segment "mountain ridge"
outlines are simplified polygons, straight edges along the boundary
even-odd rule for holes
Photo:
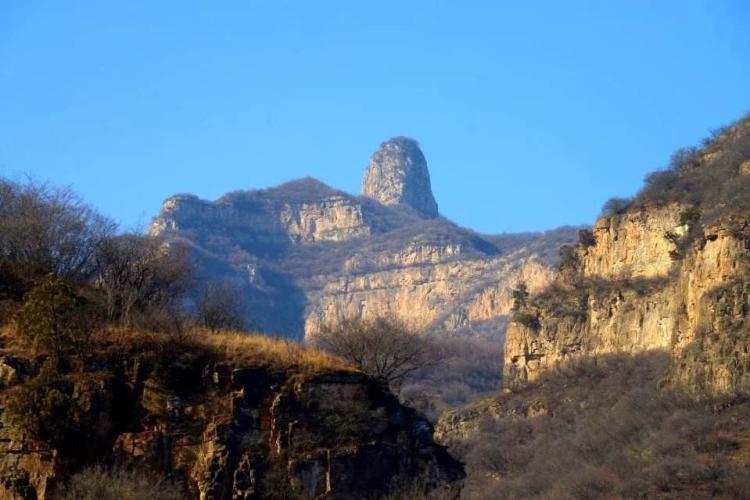
[[[574,241],[578,228],[566,227],[544,233],[486,236],[460,226],[437,214],[437,204],[433,207],[427,163],[415,140],[399,138],[384,142],[369,161],[362,195],[350,195],[309,176],[269,188],[230,192],[211,202],[192,195],[179,195],[168,198],[150,228],[151,234],[182,238],[194,246],[202,274],[212,279],[236,282],[247,301],[248,320],[260,329],[301,339],[323,325],[348,318],[396,315],[420,331],[470,332],[472,324],[481,325],[483,334],[501,337],[510,307],[510,290],[526,272],[534,290],[546,285],[558,260],[557,246]],[[387,192],[378,200],[377,186]],[[485,284],[485,289],[475,290],[477,281]]]

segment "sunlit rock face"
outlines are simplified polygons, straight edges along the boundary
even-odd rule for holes
[[[396,137],[383,143],[372,157],[364,177],[362,188],[363,195],[376,200],[385,205],[406,204],[428,217],[436,217],[438,213],[438,207],[432,192],[429,172],[425,158],[416,140],[404,137]]]
[[[750,394],[750,225],[745,208],[728,204],[691,204],[688,199],[636,205],[622,212],[600,218],[587,236],[579,242],[548,291],[533,298],[509,325],[505,347],[504,383],[509,386],[536,379],[545,371],[575,358],[660,351],[669,354],[671,364],[664,383],[686,390],[698,397],[732,397]],[[743,169],[750,155],[750,120],[729,130],[721,139],[700,152],[680,175],[709,172],[708,181],[735,187],[742,183]]]
[[[164,473],[186,488],[186,499],[209,500],[271,498],[279,491],[291,492],[287,498],[385,498],[392,483],[400,477],[418,477],[424,480],[427,491],[436,498],[457,499],[464,473],[462,465],[433,441],[433,427],[422,415],[403,405],[377,381],[355,371],[332,367],[318,370],[276,369],[250,361],[243,362],[186,351],[179,356],[180,368],[166,380],[157,373],[149,355],[134,353],[115,360],[102,357],[95,359],[99,372],[78,373],[70,391],[76,403],[74,425],[86,430],[86,447],[60,449],[0,419],[0,499],[48,499],[60,497],[51,493],[77,472],[83,458],[94,456],[98,463],[124,463]],[[5,357],[2,366],[16,366],[22,373],[9,380],[10,388],[31,378],[33,374],[20,370],[21,365],[30,371],[33,360]],[[4,410],[9,388],[0,385],[0,411]]]
[[[563,228],[549,232],[508,235],[480,235],[438,216],[425,158],[415,140],[400,137],[384,142],[373,156],[364,178],[364,197],[347,194],[311,178],[292,181],[273,188],[230,193],[212,202],[190,195],[176,195],[166,200],[151,226],[151,233],[188,242],[193,248],[202,277],[211,280],[228,280],[240,285],[246,304],[248,322],[258,329],[301,339],[322,327],[346,319],[396,316],[417,330],[427,332],[468,333],[502,339],[512,303],[510,290],[523,280],[534,293],[551,283],[560,245],[575,242],[578,228]]]

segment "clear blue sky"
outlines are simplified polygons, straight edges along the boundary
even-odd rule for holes
[[[486,232],[538,230],[560,225],[592,222],[607,197],[634,193],[645,173],[665,163],[672,149],[696,142],[711,130],[750,110],[750,3],[744,0],[540,2],[464,1],[152,1],[0,0],[0,175],[24,175],[72,186],[101,211],[128,226],[147,223],[165,197],[177,192],[191,192],[211,200],[230,190],[266,187],[308,174],[349,192],[357,192],[369,157],[381,141],[397,134],[418,138],[430,165],[434,191],[442,213],[459,223]]]

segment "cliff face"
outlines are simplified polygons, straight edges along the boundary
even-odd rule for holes
[[[397,137],[383,143],[373,156],[365,174],[362,186],[363,195],[374,199],[385,205],[396,205],[402,203],[406,204],[428,217],[434,217],[438,215],[438,207],[432,193],[430,177],[426,161],[416,141],[405,137]]]
[[[537,379],[541,372],[574,357],[660,350],[669,353],[672,362],[665,381],[686,388],[697,396],[721,397],[748,394],[750,390],[750,319],[750,272],[750,225],[741,204],[659,203],[636,203],[622,213],[606,216],[597,221],[591,234],[581,239],[549,290],[532,299],[509,326],[505,348],[505,384]],[[726,183],[728,189],[737,189],[744,180],[736,167],[750,151],[746,124],[740,124],[685,163],[670,182],[695,186],[694,176],[716,177],[712,184]],[[711,194],[710,184],[700,188]]]
[[[340,318],[354,317],[371,318],[382,316],[401,318],[417,330],[448,331],[470,330],[490,333],[494,329],[501,330],[497,323],[486,324],[495,320],[501,320],[509,314],[511,307],[510,291],[520,281],[526,281],[532,291],[538,291],[548,284],[552,276],[551,266],[535,255],[526,259],[516,260],[514,256],[479,259],[464,259],[442,262],[439,254],[450,255],[450,248],[443,248],[434,253],[422,248],[413,248],[395,258],[409,263],[385,270],[337,277],[326,283],[322,289],[311,294],[315,304],[306,317],[305,332],[313,332],[322,325],[334,323]]]
[[[242,289],[247,305],[249,322],[263,330],[284,334],[298,339],[326,324],[353,317],[397,316],[419,330],[480,333],[497,337],[503,333],[511,305],[510,290],[522,279],[536,292],[551,282],[559,245],[574,241],[576,229],[562,229],[543,234],[482,236],[437,217],[437,206],[431,192],[426,161],[415,141],[399,137],[383,144],[372,158],[363,183],[364,198],[348,195],[309,178],[266,190],[231,193],[212,203],[190,195],[178,195],[167,200],[151,227],[151,233],[188,240],[193,247],[202,273],[210,279],[235,281]]]
[[[703,228],[684,256],[676,258],[677,246],[670,234],[687,234],[689,228],[679,222],[679,214],[685,207],[674,206],[656,210],[645,210],[599,220],[594,229],[595,245],[578,244],[573,272],[561,273],[555,286],[537,298],[509,327],[505,350],[505,383],[535,379],[542,370],[556,365],[572,356],[643,352],[650,350],[670,351],[674,361],[669,379],[706,394],[727,395],[747,392],[750,360],[747,353],[748,341],[740,332],[747,331],[748,303],[748,225],[743,221],[727,221]]]
[[[137,464],[187,485],[188,497],[208,500],[269,498],[271,494],[286,494],[290,498],[359,498],[384,496],[397,481],[417,478],[427,490],[455,498],[463,475],[462,466],[432,441],[432,425],[413,410],[403,406],[377,382],[355,371],[332,367],[305,368],[304,363],[294,359],[285,367],[227,359],[184,346],[171,354],[168,374],[151,351],[117,356],[117,361],[103,356],[93,362],[99,370],[71,375],[76,423],[86,435],[75,447],[58,449],[15,428],[0,424],[0,498],[50,498],[49,492],[92,459],[97,462]],[[14,358],[3,363],[26,367],[25,373],[0,389],[0,414],[10,389],[34,375],[33,360]],[[232,345],[237,349],[258,350],[258,345]]]
[[[282,246],[289,242],[304,243],[327,241],[343,241],[369,235],[371,228],[364,218],[362,204],[311,179],[304,179],[287,185],[281,194],[272,191],[248,196],[240,194],[231,194],[215,203],[208,202],[191,195],[177,195],[164,202],[160,215],[151,226],[151,233],[158,233],[203,227],[220,226],[225,232],[240,231],[248,228],[261,245]],[[306,199],[295,196],[295,190],[310,191],[310,198]],[[289,191],[289,199],[284,199],[284,191]]]

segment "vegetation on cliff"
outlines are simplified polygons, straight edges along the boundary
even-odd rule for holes
[[[115,234],[114,227],[70,193],[39,185],[4,182],[0,194],[0,226],[6,228],[0,241],[0,268],[4,275],[0,292],[0,496],[31,498],[142,498],[148,494],[166,498],[304,498],[322,495],[344,498],[398,494],[401,487],[454,496],[463,473],[461,465],[432,441],[432,427],[425,418],[400,403],[380,381],[367,376],[343,360],[290,341],[225,328],[239,325],[236,302],[229,286],[201,283],[191,271],[193,259],[184,245],[149,236]],[[23,217],[25,227],[14,223]]]
[[[659,383],[669,362],[667,353],[653,353],[639,355],[617,355],[580,358],[546,372],[536,381],[518,386],[514,390],[446,413],[438,424],[438,434],[466,464],[468,474],[463,495],[466,499],[567,498],[743,498],[750,487],[750,478],[746,472],[750,464],[750,405],[749,401],[718,402],[714,405],[697,404],[682,393],[660,389]]]
[[[529,293],[520,285],[513,290],[514,310],[505,345],[504,391],[443,415],[438,424],[438,437],[467,462],[466,498],[739,498],[747,495],[750,460],[750,366],[748,332],[750,328],[750,212],[748,205],[750,163],[750,117],[716,132],[701,147],[678,150],[667,169],[648,176],[645,187],[632,199],[614,199],[605,204],[602,216],[590,230],[581,230],[577,245],[561,248],[560,267],[551,286],[539,293]]]

